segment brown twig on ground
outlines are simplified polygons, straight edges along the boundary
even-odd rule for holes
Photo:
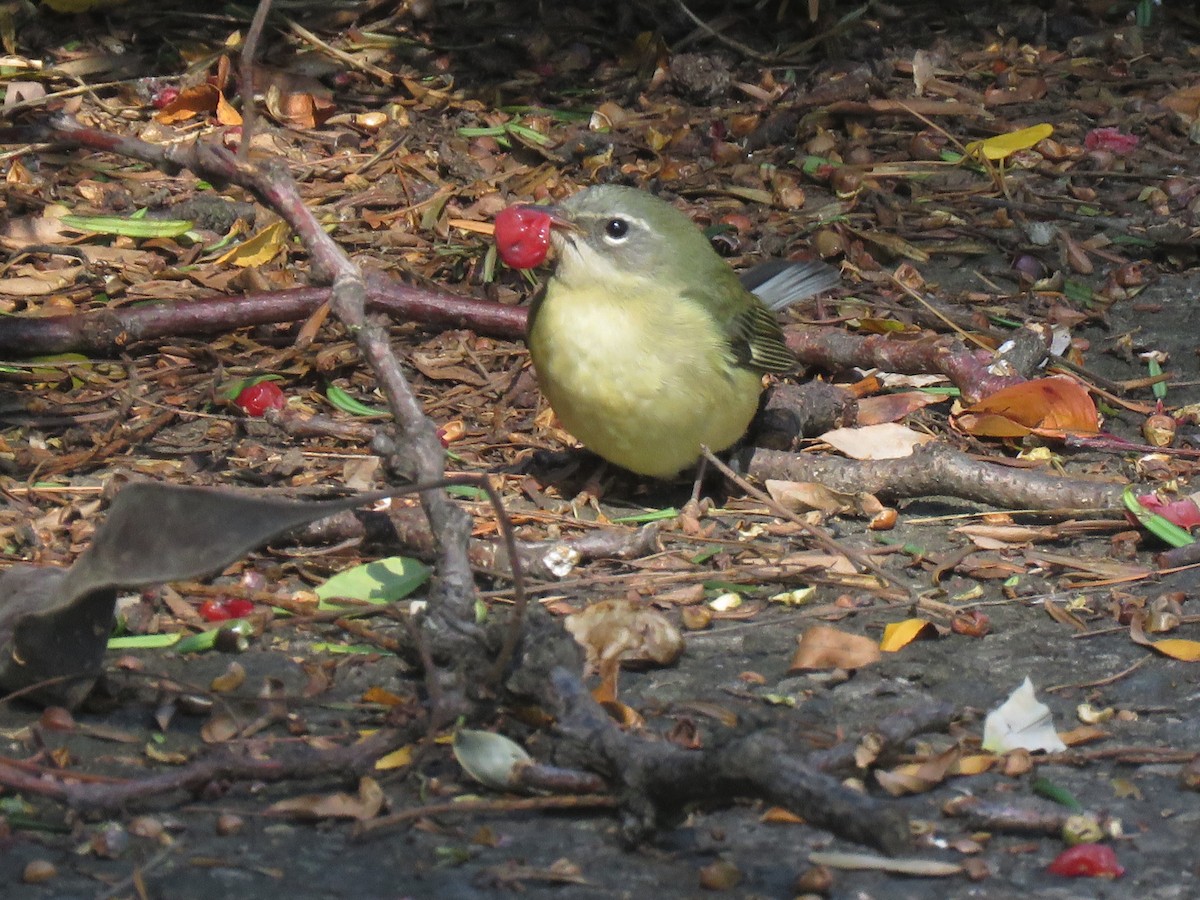
[[[880,742],[875,755],[877,759],[897,752],[905,742],[920,734],[946,730],[958,711],[954,705],[946,702],[932,702],[920,707],[901,710],[888,716],[877,724],[872,733]],[[845,740],[830,749],[810,754],[806,759],[811,764],[826,772],[840,774],[850,774],[858,769],[856,757],[863,739]]]
[[[329,287],[308,287],[231,297],[217,296],[177,302],[167,301],[147,305],[121,307],[65,316],[33,317],[9,316],[0,332],[0,353],[12,358],[67,352],[110,355],[134,343],[190,334],[219,333],[237,328],[304,320],[331,297]],[[467,328],[493,336],[516,339],[524,336],[526,310],[522,307],[512,307],[407,283],[378,272],[366,272],[367,309],[403,321],[448,328]]]
[[[25,772],[0,762],[0,784],[15,791],[50,798],[79,811],[106,812],[146,803],[156,798],[183,791],[195,793],[215,781],[277,781],[328,776],[344,777],[371,771],[376,760],[405,739],[398,730],[385,729],[347,746],[317,749],[304,745],[294,746],[277,758],[263,758],[224,750],[181,767],[136,780],[100,783],[50,779]]]
[[[559,580],[564,569],[569,570],[582,562],[598,558],[617,559],[634,559],[654,550],[659,529],[652,524],[641,528],[616,527],[596,528],[581,535],[557,540],[531,541],[515,541],[515,547],[520,567],[531,577],[552,581]],[[327,517],[306,528],[292,532],[289,537],[297,543],[326,544],[352,540],[367,540],[402,546],[415,555],[426,558],[432,555],[435,547],[434,537],[420,509],[393,505],[385,512],[359,510]],[[502,542],[486,539],[472,538],[467,551],[473,567],[487,573],[506,575],[510,567],[509,553]]]
[[[1010,385],[1025,381],[1028,376],[1008,367],[996,367],[997,358],[994,352],[967,349],[957,336],[941,335],[924,336],[914,340],[904,340],[882,335],[853,335],[837,328],[806,325],[785,327],[787,344],[803,364],[832,372],[855,367],[875,367],[884,371],[906,374],[943,374],[961,390],[966,402],[974,402]]]
[[[629,844],[638,844],[657,828],[663,817],[693,802],[727,802],[734,797],[759,797],[802,814],[811,824],[852,840],[895,854],[909,842],[907,819],[897,808],[850,789],[797,756],[782,738],[767,729],[715,736],[712,744],[695,751],[667,742],[649,742],[621,730],[567,668],[556,664],[554,649],[534,642],[515,688],[528,686],[546,710],[554,716],[562,743],[560,765],[576,766],[579,759],[594,767],[596,758],[607,762],[606,773],[620,802],[622,835]]]
[[[1074,479],[984,462],[943,444],[931,443],[917,448],[911,456],[897,459],[858,461],[821,454],[794,454],[754,448],[742,454],[743,469],[756,478],[818,482],[836,491],[871,493],[890,500],[935,496],[953,497],[1008,509],[1055,509],[1089,511],[1110,511],[1124,508],[1121,498],[1125,484]]]
[[[897,580],[886,572],[872,560],[840,544],[823,529],[805,521],[780,505],[766,493],[754,487],[713,454],[706,448],[702,448],[703,457],[727,478],[731,480],[742,489],[767,505],[777,515],[796,525],[816,543],[828,552],[845,557],[858,567],[870,572],[880,579],[881,584],[890,584],[898,588],[909,597],[913,596],[913,590]]]
[[[397,472],[415,481],[432,482],[443,477],[445,453],[434,428],[406,381],[383,328],[366,318],[366,286],[361,272],[321,226],[301,198],[295,184],[280,163],[271,160],[259,165],[243,165],[224,147],[201,142],[160,146],[80,126],[66,117],[57,116],[47,123],[51,138],[73,145],[106,150],[150,163],[172,173],[184,169],[221,183],[239,185],[285,219],[308,249],[317,276],[332,282],[331,305],[339,319],[352,332],[359,350],[380,383],[399,432],[394,438],[377,434],[376,448]],[[471,520],[442,490],[422,491],[421,499],[438,544],[439,558],[429,609],[430,627],[437,636],[435,653],[441,662],[455,661],[456,667],[475,657],[469,652],[479,636],[473,620],[474,584],[466,550]],[[460,671],[458,678],[464,691],[467,679]]]

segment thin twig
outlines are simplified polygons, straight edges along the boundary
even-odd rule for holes
[[[240,60],[240,93],[242,100],[242,127],[241,138],[238,149],[238,161],[243,164],[247,162],[257,114],[254,83],[254,61],[267,17],[270,11],[272,0],[260,0],[254,16],[247,32]]]
[[[702,453],[705,459],[740,488],[767,505],[777,515],[796,525],[829,552],[844,556],[862,569],[869,571],[884,582],[900,589],[912,600],[916,599],[914,590],[887,573],[872,560],[840,544],[821,528],[808,523],[778,503],[766,493],[748,482],[712,453],[707,447],[702,447]]]

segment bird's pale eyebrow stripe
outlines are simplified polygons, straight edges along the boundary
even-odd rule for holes
[[[651,231],[650,227],[647,221],[641,218],[635,217],[625,213],[607,213],[603,214],[597,213],[592,216],[593,219],[605,221],[618,218],[623,219],[645,231]]]

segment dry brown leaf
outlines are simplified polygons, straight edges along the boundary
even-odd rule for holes
[[[1058,539],[1061,535],[1057,529],[1050,527],[1039,527],[1016,525],[1000,525],[979,524],[959,526],[953,530],[969,537],[976,546],[986,550],[998,550],[1011,548],[1015,544],[1026,544],[1039,541],[1049,541]]]
[[[578,613],[566,617],[564,624],[568,631],[587,652],[588,666],[601,671],[606,661],[618,661],[624,665],[641,664],[670,665],[680,656],[684,648],[683,636],[662,613],[624,599],[614,599],[597,603]]]
[[[876,642],[864,636],[848,633],[826,625],[818,625],[810,628],[798,637],[798,646],[789,666],[789,672],[837,668],[855,669],[877,662],[881,657],[881,652]]]
[[[1174,659],[1187,662],[1200,662],[1200,641],[1172,638],[1154,641],[1146,636],[1143,625],[1143,613],[1134,616],[1130,624],[1130,636],[1134,643],[1150,648],[1162,654]]]
[[[961,748],[956,745],[919,763],[906,764],[887,771],[876,771],[875,776],[877,781],[891,796],[901,796],[928,792],[942,783],[947,777],[956,773],[958,762],[961,756]]]
[[[1047,598],[1043,605],[1046,612],[1051,618],[1060,624],[1066,625],[1075,629],[1076,631],[1081,632],[1088,630],[1088,626],[1079,618],[1059,604]]]
[[[916,446],[935,440],[931,435],[919,433],[896,423],[885,423],[855,428],[838,428],[822,434],[820,438],[848,457],[861,460],[873,460],[899,458],[910,456]]]
[[[854,495],[833,490],[819,483],[786,481],[769,479],[764,484],[769,496],[788,511],[800,513],[816,510],[826,514],[846,514],[855,512]]]
[[[942,402],[947,399],[944,395],[930,394],[918,391],[909,391],[864,398],[858,401],[857,406],[856,424],[860,427],[879,424],[897,422],[905,416],[927,406]]]
[[[299,820],[310,821],[331,818],[353,819],[362,821],[374,818],[382,808],[385,797],[381,787],[373,778],[364,777],[360,780],[358,794],[338,793],[322,795],[316,794],[294,797],[274,803],[265,811],[269,814],[280,815]]]

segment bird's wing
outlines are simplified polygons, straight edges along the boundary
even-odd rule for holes
[[[739,364],[763,372],[784,372],[793,369],[798,361],[786,345],[784,335],[773,312],[756,300],[733,316],[729,323],[729,334],[732,350]]]

